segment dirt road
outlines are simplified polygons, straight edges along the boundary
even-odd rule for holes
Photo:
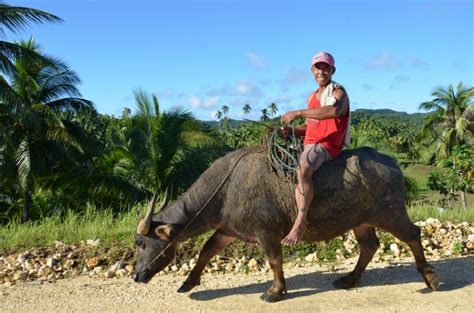
[[[8,287],[0,286],[0,311],[10,312],[49,311],[74,312],[107,311],[209,312],[220,311],[253,312],[337,312],[341,311],[360,312],[474,312],[474,256],[469,257],[449,259],[432,262],[441,280],[440,292],[432,292],[426,288],[413,263],[402,263],[398,266],[385,264],[372,264],[366,272],[357,288],[348,291],[333,289],[331,282],[350,270],[344,265],[339,266],[333,271],[329,272],[325,267],[315,266],[299,268],[284,268],[287,280],[288,294],[281,302],[270,304],[260,301],[259,296],[271,285],[272,273],[231,274],[203,274],[202,284],[186,295],[175,292],[186,277],[181,276],[165,275],[156,276],[148,285],[135,283],[129,279],[115,279],[101,280],[82,276],[52,283],[24,283]]]

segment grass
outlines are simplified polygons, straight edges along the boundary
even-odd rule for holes
[[[15,250],[25,248],[47,246],[53,245],[55,241],[60,241],[67,244],[77,243],[83,240],[94,239],[98,239],[105,244],[125,246],[129,246],[133,244],[135,227],[138,219],[135,209],[115,216],[110,210],[98,211],[94,207],[89,207],[82,213],[69,212],[62,216],[58,214],[31,223],[23,224],[17,221],[14,221],[4,226],[0,226],[0,250]]]
[[[442,222],[449,222],[456,223],[465,222],[474,223],[474,206],[467,209],[458,208],[448,209],[438,208],[431,206],[422,205],[412,206],[413,207],[408,208],[408,212],[410,217],[413,222],[418,221],[425,220],[430,217],[438,219]]]

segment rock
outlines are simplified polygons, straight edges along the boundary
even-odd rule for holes
[[[110,270],[114,271],[114,272],[118,270],[118,269],[122,269],[124,267],[124,263],[120,261],[117,262],[113,265],[110,267]]]
[[[178,267],[176,265],[172,265],[174,266],[171,266],[171,271],[176,272],[178,271]]]
[[[100,265],[101,261],[98,257],[94,257],[86,261],[86,265],[87,263],[88,268],[93,269]]]
[[[49,267],[43,267],[45,268],[40,268],[37,275],[38,275],[38,277],[42,278],[46,278],[51,274],[53,273],[53,269]]]
[[[122,268],[123,269],[118,269],[116,272],[117,277],[125,277],[127,276],[127,272],[126,269]]]
[[[398,245],[396,243],[392,243],[390,246],[390,250],[392,251],[395,256],[399,256],[400,255],[400,251]]]
[[[51,268],[52,268],[58,264],[59,262],[59,260],[53,257],[46,259],[46,265]]]
[[[228,263],[225,267],[225,271],[228,272],[232,272],[234,269],[234,265],[232,263]]]
[[[28,273],[24,271],[18,271],[20,272],[16,272],[13,276],[13,280],[16,281],[26,281],[28,278]]]
[[[248,265],[250,268],[254,268],[257,267],[258,263],[254,258],[253,258],[249,260]]]
[[[63,246],[64,246],[66,245],[62,242],[60,241],[54,241],[54,244],[56,248]]]
[[[317,260],[317,256],[316,253],[310,253],[312,254],[308,254],[305,258],[305,261],[310,262],[315,262],[313,261]]]
[[[87,245],[90,246],[96,247],[100,245],[100,239],[92,240],[93,239],[88,239],[86,242]]]
[[[75,251],[72,252],[71,252],[67,255],[67,259],[75,259],[79,257],[79,253]]]
[[[116,276],[116,272],[114,270],[110,270],[110,269],[106,271],[104,277],[107,278],[112,278]]]
[[[20,254],[17,259],[17,262],[20,264],[24,264],[26,262],[27,258],[25,254]]]
[[[76,261],[71,259],[69,259],[65,261],[63,265],[63,268],[67,270],[70,269],[71,269],[76,266]]]

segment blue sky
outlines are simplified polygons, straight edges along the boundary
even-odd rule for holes
[[[190,111],[199,119],[212,120],[215,112],[225,105],[230,107],[229,118],[242,119],[242,106],[247,103],[253,108],[248,118],[258,119],[262,109],[274,101],[279,108],[279,115],[289,110],[305,107],[307,95],[317,87],[309,71],[312,56],[319,51],[327,51],[335,55],[337,71],[333,79],[344,85],[351,99],[351,109],[365,108],[372,109],[385,108],[412,113],[418,111],[419,104],[432,99],[431,94],[436,87],[444,87],[461,82],[470,86],[474,85],[473,61],[474,57],[474,9],[472,0],[364,0],[312,0],[173,0],[154,1],[136,0],[32,0],[28,1],[5,1],[11,5],[25,6],[43,10],[61,17],[65,23],[30,26],[19,34],[7,34],[7,40],[16,41],[34,36],[44,53],[63,59],[80,77],[83,83],[79,86],[84,98],[92,100],[100,113],[120,116],[124,107],[135,109],[133,91],[139,89],[156,94],[163,110],[178,106]]]

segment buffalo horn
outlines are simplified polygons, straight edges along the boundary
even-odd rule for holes
[[[141,219],[137,227],[137,234],[141,235],[145,235],[148,234],[154,211],[155,211],[155,207],[157,199],[157,192],[155,192],[151,201],[149,210],[148,211],[143,219]],[[168,190],[166,190],[163,202],[162,202],[158,211],[164,208],[165,207],[168,200]]]

